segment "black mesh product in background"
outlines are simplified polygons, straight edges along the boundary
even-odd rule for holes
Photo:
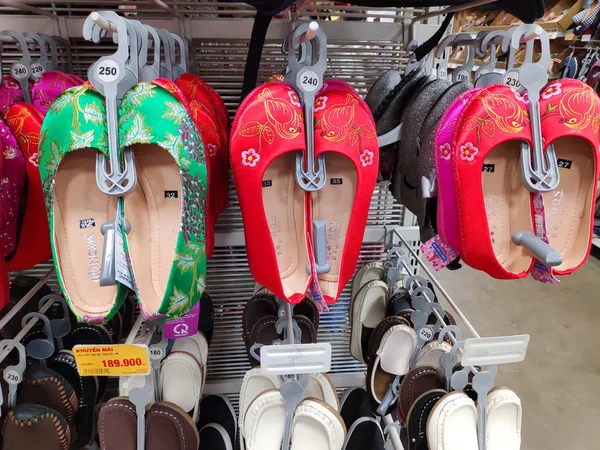
[[[251,0],[245,2],[258,10],[253,27],[245,70],[242,94],[242,101],[256,85],[262,52],[268,28],[273,16],[279,13],[292,4],[294,0]],[[531,23],[543,15],[548,0],[499,0],[491,4],[506,11],[527,23]],[[425,7],[458,5],[465,2],[465,0],[351,0],[343,2],[359,6],[372,7]],[[236,0],[227,0],[232,2]]]

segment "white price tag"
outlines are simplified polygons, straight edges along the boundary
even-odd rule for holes
[[[504,75],[503,80],[503,84],[507,85],[508,86],[512,89],[518,92],[521,88],[521,84],[519,80],[519,73],[516,71],[509,71]]]
[[[120,68],[117,62],[110,60],[103,60],[98,63],[96,69],[96,74],[99,80],[103,82],[108,83],[116,81],[119,77],[120,73]]]
[[[270,345],[263,346],[260,350],[261,362],[261,373],[264,375],[279,375],[302,374],[317,373],[328,372],[331,368],[331,359],[332,351],[331,344],[327,343],[316,343],[314,344],[302,344]]]
[[[131,272],[126,255],[125,246],[122,234],[123,226],[121,217],[122,205],[122,201],[121,197],[118,201],[117,213],[115,221],[115,280],[129,287],[130,289],[134,290],[133,285],[133,281]]]
[[[17,371],[11,370],[9,370],[4,372],[4,380],[9,384],[19,384],[21,381],[21,377]]]
[[[20,63],[14,63],[11,69],[11,72],[12,76],[16,79],[24,79],[29,77],[29,72],[26,66]]]
[[[31,67],[31,73],[33,77],[37,79],[41,77],[43,74],[45,70],[41,63],[33,63]]]
[[[157,346],[153,346],[149,348],[150,359],[154,361],[162,359],[163,357],[163,350],[159,347]]]
[[[320,84],[320,80],[319,75],[312,71],[306,71],[301,74],[300,79],[300,87],[306,92],[314,92],[319,88]]]

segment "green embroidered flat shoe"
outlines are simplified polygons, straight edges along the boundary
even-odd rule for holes
[[[206,266],[205,241],[205,211],[207,180],[207,171],[202,140],[186,109],[175,96],[163,88],[150,83],[140,83],[125,94],[120,105],[120,148],[132,147],[135,157],[138,184],[135,191],[123,198],[122,212],[131,225],[131,232],[123,236],[132,274],[133,286],[146,319],[175,318],[183,316],[198,302],[204,291]]]
[[[79,321],[103,322],[115,315],[125,299],[127,288],[122,285],[100,287],[100,278],[104,237],[100,230],[103,223],[116,217],[117,199],[104,194],[97,188],[95,175],[96,153],[101,152],[109,159],[104,98],[99,93],[82,85],[70,89],[61,94],[52,105],[43,123],[39,147],[39,165],[50,229],[52,253],[59,284],[67,302]]]

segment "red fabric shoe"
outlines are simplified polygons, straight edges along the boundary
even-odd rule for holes
[[[13,258],[8,265],[9,270],[24,270],[51,258],[50,235],[43,191],[38,165],[38,147],[43,119],[41,112],[33,105],[24,103],[11,106],[6,116],[6,120],[17,140],[24,155],[27,178],[27,199],[16,251]]]
[[[309,262],[307,242],[307,195],[296,182],[295,171],[296,152],[305,151],[305,136],[303,112],[294,89],[286,83],[274,82],[257,88],[248,95],[239,108],[232,126],[230,160],[243,218],[249,266],[256,281],[282,299],[294,304],[303,301],[311,278],[306,268]]]
[[[326,303],[331,304],[336,302],[341,292],[354,272],[362,244],[369,208],[379,169],[379,150],[374,120],[367,105],[351,86],[344,83],[333,80],[325,83],[325,88],[320,92],[315,101],[315,156],[324,155],[326,171],[328,181],[322,189],[311,194],[312,221],[322,220],[326,222],[327,233],[326,238],[327,260],[331,267],[329,272],[318,276],[319,285]]]
[[[228,140],[229,128],[228,117],[223,115],[225,108],[217,93],[202,81],[198,76],[191,74],[184,74],[175,82],[189,101],[191,117],[196,124],[205,146],[210,175],[208,205],[210,212],[207,218],[207,241],[206,250],[208,259],[212,255],[214,248],[214,228],[219,214],[228,206],[229,195],[228,176]],[[221,101],[217,103],[216,96]]]
[[[531,144],[531,131],[526,105],[521,96],[504,85],[493,85],[479,91],[463,109],[456,124],[453,139],[453,174],[457,199],[457,210],[459,245],[458,251],[465,262],[474,268],[484,271],[495,278],[504,279],[524,278],[530,272],[534,261],[532,257],[524,248],[513,243],[511,237],[515,231],[533,230],[531,196],[522,181],[520,166],[520,148],[523,141]]]
[[[545,147],[553,144],[558,162],[560,177],[560,183],[554,191],[543,194],[549,244],[562,255],[562,265],[552,269],[555,275],[567,275],[581,267],[586,261],[591,249],[593,230],[595,198],[600,170],[599,134],[600,130],[600,99],[594,90],[583,82],[573,79],[563,79],[550,83],[541,91],[540,106],[542,117],[542,129]]]

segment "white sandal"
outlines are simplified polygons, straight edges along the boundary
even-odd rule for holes
[[[341,450],[345,441],[346,433],[346,429],[343,420],[337,411],[327,404],[316,399],[309,398],[302,401],[296,409],[292,425],[291,440],[291,450]]]

